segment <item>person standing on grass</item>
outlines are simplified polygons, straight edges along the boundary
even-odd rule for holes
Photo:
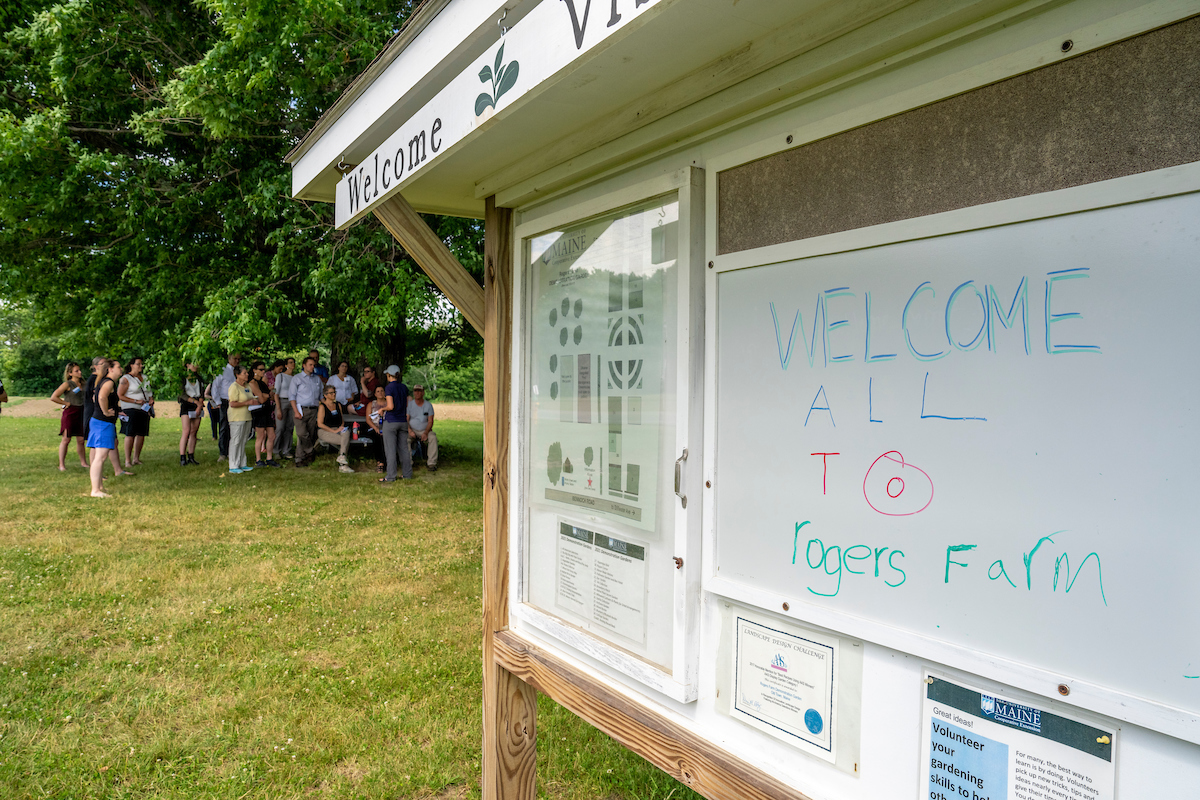
[[[2,379],[0,379],[0,404],[2,404],[9,401],[9,399],[3,383]],[[2,409],[2,405],[0,405],[0,409]]]
[[[95,357],[91,362],[90,374],[84,386],[84,401],[83,412],[84,416],[83,433],[86,442],[94,409],[94,402],[96,384],[100,377],[100,371],[101,367],[107,359],[103,357]]]
[[[348,375],[349,365],[347,361],[340,361],[337,366],[337,373],[328,379],[326,385],[335,387],[337,402],[347,408],[355,399],[358,393],[358,386],[353,376]]]
[[[179,446],[180,466],[199,463],[194,456],[199,431],[204,414],[204,399],[206,387],[198,374],[198,367],[193,363],[188,362],[184,364],[186,374],[181,383],[179,398],[181,433]]]
[[[98,367],[97,376],[98,380],[93,405],[93,417],[90,425],[87,446],[92,449],[90,471],[91,497],[106,498],[111,496],[103,490],[103,466],[106,459],[112,463],[117,476],[134,474],[128,471],[122,471],[116,453],[117,440],[115,423],[118,415],[117,383],[123,372],[119,361],[105,359]]]
[[[150,425],[154,399],[144,377],[144,361],[140,356],[131,360],[128,373],[122,377],[118,386],[119,404],[123,415],[121,431],[124,436],[125,469],[141,464],[140,457]]]
[[[339,453],[336,460],[339,465],[339,472],[353,474],[354,470],[349,466],[348,457],[351,430],[345,423],[341,407],[336,398],[336,388],[328,384],[324,389],[323,402],[318,406],[317,419],[317,435],[319,441],[338,447]]]
[[[212,394],[213,384],[209,383],[205,388],[204,393],[205,402],[208,408],[211,430],[211,437],[213,441],[219,441],[220,411],[219,399],[215,399]]]
[[[63,406],[60,428],[61,441],[59,447],[59,463],[58,468],[61,473],[66,471],[65,459],[71,438],[76,439],[78,453],[82,467],[88,468],[83,420],[84,398],[84,383],[81,366],[74,362],[66,364],[63,377],[63,382],[50,397],[51,401]]]
[[[425,447],[426,463],[428,471],[436,471],[438,459],[438,445],[436,436],[433,431],[435,413],[432,404],[425,399],[423,386],[415,384],[412,388],[412,396],[407,405],[408,436],[411,454],[412,445],[420,441]]]
[[[387,466],[386,476],[380,479],[380,483],[395,482],[397,475],[398,460],[402,479],[412,479],[411,454],[409,448],[407,429],[407,414],[408,392],[407,386],[400,381],[400,368],[395,365],[389,365],[385,371],[386,378],[384,423],[382,429]]]
[[[318,350],[314,349],[309,351],[309,357],[314,360],[314,372],[319,378],[323,385],[327,382],[330,376],[328,368],[320,363]]]
[[[235,380],[235,371],[240,363],[240,353],[232,352],[227,355],[227,363],[221,374],[213,380],[212,398],[220,403],[220,420],[218,441],[219,459],[228,459],[230,430],[228,422],[228,390]]]
[[[251,369],[252,378],[247,385],[255,399],[250,409],[255,438],[254,448],[256,460],[255,467],[275,467],[279,466],[274,459],[275,433],[275,417],[273,394],[266,381],[267,368],[263,361],[255,361]]]
[[[316,360],[311,355],[302,361],[302,372],[293,379],[290,389],[291,393],[290,403],[299,442],[295,454],[295,467],[308,467],[317,441],[317,406],[321,403],[324,387],[323,382],[315,373]]]
[[[289,358],[284,361],[276,361],[276,371],[275,388],[277,400],[275,431],[275,442],[278,453],[282,458],[291,458],[293,454],[293,440],[294,418],[290,404],[290,389],[294,377],[296,362],[294,358]]]
[[[62,407],[62,420],[60,425],[59,470],[66,471],[66,455],[71,438],[76,438],[79,457],[83,467],[88,467],[85,445],[86,434],[83,416],[85,408],[85,382],[81,367],[73,361],[65,366],[62,382],[51,395],[50,400]]]
[[[230,434],[228,456],[229,474],[237,474],[252,471],[253,467],[247,466],[245,448],[248,440],[252,422],[252,417],[249,407],[255,403],[254,394],[246,387],[249,380],[249,372],[245,367],[237,366],[234,370],[234,381],[230,384],[227,395]]]

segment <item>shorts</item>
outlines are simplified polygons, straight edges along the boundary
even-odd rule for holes
[[[89,432],[86,443],[88,448],[101,448],[115,450],[117,445],[116,431],[114,423],[100,420],[94,418],[90,421]]]
[[[268,404],[259,409],[251,412],[252,429],[266,428],[274,429],[275,425],[274,411],[272,405]]]
[[[180,401],[180,406],[179,417],[187,417],[190,412],[198,411],[198,407],[196,403],[189,401]]]
[[[121,434],[125,436],[143,437],[148,435],[150,426],[150,417],[148,413],[140,408],[124,408],[119,411],[128,417],[128,420],[123,420],[121,424]]]

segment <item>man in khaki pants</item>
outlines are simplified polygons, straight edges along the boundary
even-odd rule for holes
[[[415,384],[412,388],[412,396],[408,403],[407,411],[410,452],[418,441],[425,446],[427,469],[435,472],[437,468],[438,452],[437,438],[432,429],[435,416],[434,409],[431,403],[425,399],[423,386]]]

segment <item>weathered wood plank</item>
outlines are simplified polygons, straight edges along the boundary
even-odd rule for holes
[[[808,800],[807,796],[728,754],[674,722],[630,701],[591,676],[580,671],[513,632],[506,631],[495,633],[493,645],[496,663],[618,741],[626,747],[711,800]]]
[[[482,335],[485,331],[484,291],[470,274],[404,198],[397,192],[392,198],[379,204],[372,211],[385,227],[463,315],[466,320]]]
[[[508,629],[508,544],[509,452],[513,275],[512,252],[512,210],[495,207],[494,198],[487,198],[485,218],[485,280],[483,314],[485,392],[484,407],[483,680],[483,800],[533,800],[536,795],[536,691],[496,663],[492,651],[495,632]]]

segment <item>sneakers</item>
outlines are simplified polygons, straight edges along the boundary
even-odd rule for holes
[[[228,470],[228,473],[232,475],[240,474],[245,470],[241,468],[232,468]]]
[[[356,471],[352,468],[346,464],[343,464],[338,467],[339,472],[346,474],[352,474]]]
[[[348,459],[345,455],[339,454],[337,457],[336,461],[339,465],[346,466],[348,465]]]
[[[265,466],[277,468],[282,466],[273,459],[269,459],[264,462]]]
[[[259,467],[260,468],[267,466],[266,462],[260,459],[256,460],[255,467]]]

